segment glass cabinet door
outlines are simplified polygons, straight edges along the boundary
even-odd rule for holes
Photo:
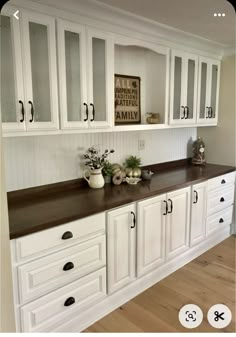
[[[172,50],[172,55],[171,76],[170,91],[170,124],[191,124],[195,123],[196,119],[197,79],[198,58],[194,55],[189,54],[179,51]]]
[[[198,116],[198,124],[216,124],[218,117],[218,102],[219,80],[219,74],[220,62],[208,58],[200,57],[199,80],[199,89],[198,87],[199,92],[197,112]]]
[[[90,110],[89,119],[90,127],[102,127],[111,125],[111,119],[114,108],[113,104],[114,100],[114,60],[114,45],[110,37],[106,34],[100,33],[89,29],[88,34],[88,58],[89,62],[88,67],[89,77],[88,94],[89,112]]]
[[[45,130],[49,129],[51,130],[58,129],[58,105],[57,82],[56,48],[55,35],[55,21],[53,18],[42,15],[24,11],[22,15],[23,41],[23,57],[26,88],[25,87],[26,99],[26,114],[27,129],[32,130]]]
[[[88,126],[89,113],[89,109],[86,94],[87,89],[86,82],[86,55],[85,53],[86,49],[85,28],[77,24],[68,22],[62,20],[58,20],[58,40],[59,62],[59,74],[60,78],[59,82],[60,94],[61,122],[62,128],[83,128]]]
[[[14,9],[10,10],[3,9],[3,13],[0,17],[1,51],[1,114],[4,132],[9,132],[25,130],[25,106],[24,97],[23,78],[22,67],[21,50],[19,28],[19,22],[13,18]]]

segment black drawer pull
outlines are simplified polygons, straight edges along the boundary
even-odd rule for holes
[[[223,179],[221,182],[221,184],[225,184],[227,182]]]
[[[198,201],[198,193],[195,189],[194,192],[196,196],[196,198],[194,202],[192,203],[196,204]]]
[[[173,201],[170,199],[167,200],[170,201],[170,209],[171,207],[170,212],[168,209],[168,213],[171,214],[173,211]]]
[[[131,213],[133,216],[133,225],[131,225],[131,229],[135,228],[136,224],[136,218],[135,213],[131,211]]]
[[[224,219],[222,217],[219,221],[219,223],[223,223],[224,221]]]
[[[69,262],[65,264],[63,268],[64,271],[66,271],[70,270],[74,268],[74,264],[71,262]]]
[[[68,239],[73,238],[73,236],[72,232],[69,231],[65,232],[62,236],[62,240],[67,240]]]
[[[222,197],[221,196],[220,202],[224,202],[226,200]]]
[[[75,302],[75,298],[74,297],[70,297],[64,302],[64,306],[69,306],[74,304]]]
[[[163,215],[167,215],[168,211],[168,204],[166,200],[164,200],[165,206],[165,213],[163,213]]]

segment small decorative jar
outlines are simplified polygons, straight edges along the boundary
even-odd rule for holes
[[[194,141],[192,146],[193,152],[192,164],[197,165],[204,165],[206,164],[205,155],[205,145],[201,137],[198,137],[196,141]]]

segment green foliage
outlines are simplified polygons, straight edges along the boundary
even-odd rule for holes
[[[102,171],[103,176],[112,176],[113,172],[112,165],[107,159],[104,163]]]
[[[126,160],[124,164],[125,167],[135,169],[133,168],[137,168],[141,166],[141,158],[137,158],[136,156],[129,156]]]

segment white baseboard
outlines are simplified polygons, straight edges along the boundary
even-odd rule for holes
[[[93,324],[97,321],[133,298],[158,282],[205,252],[230,236],[230,226],[221,231],[216,233],[197,246],[191,248],[180,256],[168,262],[161,266],[156,270],[138,279],[123,289],[107,297],[98,304],[88,310],[78,317],[74,317],[69,321],[57,328],[55,332],[78,332],[82,331]]]

